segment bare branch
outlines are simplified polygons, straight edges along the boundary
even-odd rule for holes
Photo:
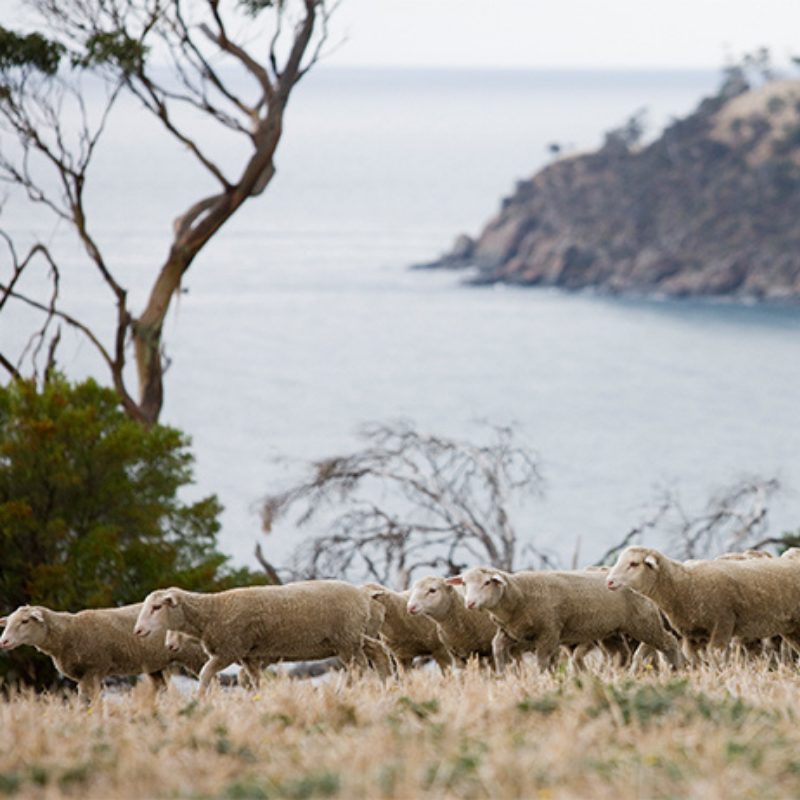
[[[243,3],[220,3],[214,0],[29,0],[41,15],[42,31],[58,57],[64,55],[58,72],[39,71],[31,65],[3,66],[0,126],[14,146],[0,149],[0,180],[18,188],[71,226],[92,264],[115,297],[116,329],[112,344],[103,343],[52,298],[22,297],[10,282],[2,303],[14,300],[46,313],[43,327],[31,337],[34,357],[44,345],[51,320],[58,318],[86,335],[110,367],[112,379],[129,414],[149,424],[157,421],[163,404],[163,376],[167,365],[162,338],[164,321],[185,274],[200,251],[247,199],[261,195],[275,174],[274,156],[282,134],[284,112],[292,87],[318,56],[326,36],[327,15],[324,0],[285,0],[253,7],[244,27]],[[146,305],[136,318],[127,307],[127,294],[102,254],[87,219],[84,198],[92,159],[117,99],[123,90],[133,95],[218,183],[222,190],[194,202],[176,220],[167,258],[157,269]],[[225,152],[243,154],[236,167],[238,178],[227,177],[228,164],[214,159],[204,122],[211,119],[239,138]],[[139,398],[134,401],[126,390],[123,376],[126,350],[133,343],[139,381]],[[105,81],[106,99],[98,107],[88,103],[85,80]],[[54,362],[56,337],[50,340],[48,363]],[[4,357],[3,367],[18,371],[11,358]],[[284,66],[279,65],[278,48],[287,52]],[[166,56],[153,65],[150,55]],[[284,16],[297,24],[284,26]],[[261,46],[261,60],[253,56]]]
[[[712,496],[703,513],[691,513],[685,509],[678,493],[674,490],[664,492],[655,511],[628,532],[621,542],[606,552],[597,564],[610,564],[620,551],[630,544],[641,543],[645,535],[651,532],[669,540],[673,545],[678,558],[708,558],[727,552],[735,552],[750,548],[757,549],[780,540],[763,537],[768,525],[769,500],[780,490],[779,480],[754,476],[743,479]]]
[[[299,528],[315,520],[323,521],[324,531],[302,544],[295,555],[299,570],[306,575],[346,575],[353,570],[384,583],[403,584],[424,565],[447,564],[449,569],[471,563],[491,563],[505,569],[512,569],[517,540],[507,503],[513,496],[539,493],[541,480],[535,458],[513,442],[512,429],[492,428],[493,442],[479,446],[420,433],[407,423],[374,426],[361,433],[368,445],[358,452],[313,463],[308,479],[283,492],[266,497],[261,510],[264,532],[271,532],[281,519],[293,513]]]

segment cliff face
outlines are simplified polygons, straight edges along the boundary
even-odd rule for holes
[[[656,142],[636,150],[611,136],[598,152],[562,159],[520,184],[476,240],[462,235],[451,252],[430,267],[478,267],[478,282],[504,282],[575,289],[591,287],[608,292],[657,293],[672,296],[710,295],[765,299],[800,300],[800,81],[782,80],[731,98],[714,98],[703,101],[695,113],[669,127]]]

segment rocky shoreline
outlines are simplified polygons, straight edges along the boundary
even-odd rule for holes
[[[670,125],[657,140],[643,147],[638,143],[634,117],[627,126],[608,134],[604,146],[596,152],[561,158],[529,179],[518,182],[515,192],[503,201],[501,209],[476,238],[461,234],[450,252],[423,268],[473,269],[470,283],[504,283],[575,290],[588,289],[606,293],[795,302],[800,300],[800,80],[774,80],[755,89],[705,99],[691,115]]]

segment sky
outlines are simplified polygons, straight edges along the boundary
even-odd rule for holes
[[[330,65],[368,67],[513,68],[686,68],[717,69],[761,47],[768,47],[777,66],[788,66],[792,56],[800,56],[800,0],[327,0],[333,7],[330,42],[337,44],[325,60]],[[0,0],[0,23],[19,20],[23,0]]]
[[[543,68],[717,68],[761,47],[769,47],[776,65],[787,65],[793,55],[800,56],[800,0],[341,0],[332,17],[333,40],[344,40],[328,61],[341,66]]]

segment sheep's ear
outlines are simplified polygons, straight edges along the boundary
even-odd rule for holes
[[[654,569],[657,568],[658,564],[656,557],[652,555],[649,555],[644,558],[643,562],[645,565]]]
[[[494,573],[491,577],[492,582],[496,583],[499,585],[506,585],[507,581],[506,577],[500,573]]]
[[[8,617],[3,617],[1,618],[0,619],[0,625],[4,626],[4,627],[8,625]]]
[[[31,613],[31,617],[36,620],[40,622],[44,622],[44,615],[43,611],[39,608],[34,608]]]
[[[369,591],[369,598],[376,598],[381,597],[386,595],[386,589],[374,589]]]
[[[163,598],[163,602],[167,605],[175,607],[178,605],[178,598],[176,594],[171,592],[167,592]]]
[[[445,579],[445,583],[451,585],[463,585],[464,583],[462,576],[457,576]]]

